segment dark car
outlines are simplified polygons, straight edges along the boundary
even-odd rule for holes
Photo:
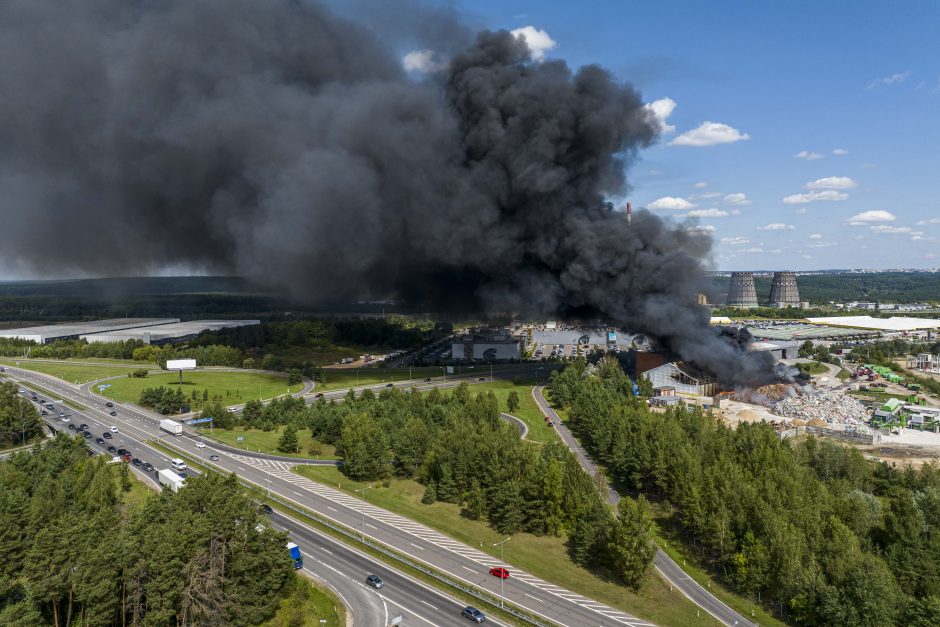
[[[76,426],[75,425],[70,423],[68,426],[68,429],[75,431],[76,430]]]
[[[31,398],[31,400],[36,401],[38,401],[38,396],[34,395]]]
[[[116,411],[111,411],[110,414],[112,416],[117,416]]]
[[[429,377],[427,377],[425,378],[424,379],[425,382],[430,382],[431,380],[431,378]]]
[[[48,414],[48,413],[45,409],[41,410],[41,415],[43,416],[47,416]]]
[[[115,447],[112,445],[107,447],[107,451],[112,454],[116,453],[116,447]]]
[[[138,458],[132,458],[131,462],[133,466],[138,467],[142,466],[143,462]]]
[[[78,427],[79,430],[84,430],[88,429],[88,425],[85,423],[81,423]]]
[[[87,431],[83,431],[82,434],[86,439],[90,439],[92,437],[91,433]]]
[[[103,437],[106,439],[110,439],[113,437],[110,431],[103,433]]]
[[[220,459],[221,458],[217,455],[213,455],[215,454],[209,456],[209,460],[212,461],[219,461]]]
[[[469,619],[476,623],[481,623],[485,621],[485,617],[482,612],[472,606],[468,606],[463,609],[461,616]]]
[[[180,478],[185,479],[189,476],[188,475],[186,472],[179,472],[177,473]]]
[[[267,514],[272,514],[273,510],[270,505],[266,504],[262,504],[260,507],[261,511]]]
[[[371,586],[376,589],[380,589],[384,586],[384,582],[377,576],[371,574],[367,576],[366,582]]]
[[[149,462],[145,462],[142,467],[142,469],[146,472],[152,472],[155,470],[154,466],[150,463]]]
[[[322,393],[317,393],[315,396],[315,398],[324,398],[324,393],[320,392]]]
[[[486,381],[486,378],[484,377],[480,377],[479,376],[478,381]]]
[[[121,456],[123,461],[128,463],[131,462],[131,454],[128,452]]]
[[[391,383],[387,383],[385,387],[387,388],[391,388],[395,386]]]
[[[110,407],[109,408],[114,406],[113,402],[109,402],[111,401],[107,402],[106,403],[106,407]]]
[[[105,440],[104,439],[99,437],[95,439],[95,443],[101,445],[105,444]]]
[[[117,451],[118,455],[124,456],[125,455],[129,455],[130,453],[127,449],[123,448],[118,448]]]

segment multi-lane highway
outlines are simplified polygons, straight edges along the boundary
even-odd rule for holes
[[[37,373],[17,369],[16,374],[23,381],[34,382],[64,398],[87,406],[90,410],[82,413],[103,425],[115,424],[123,434],[136,440],[136,446],[147,448],[146,441],[158,440],[224,472],[234,472],[241,478],[347,528],[359,530],[369,540],[391,547],[415,561],[447,574],[449,578],[483,590],[498,598],[503,588],[506,600],[546,622],[575,626],[620,625],[645,626],[650,623],[511,567],[512,576],[501,584],[487,572],[499,561],[480,550],[457,541],[431,529],[344,493],[291,472],[290,467],[297,463],[213,448],[197,448],[198,437],[186,435],[176,438],[157,429],[159,416],[136,406],[116,403],[117,416],[109,417],[102,399],[83,389]],[[209,461],[209,455],[217,455],[218,461]],[[342,396],[346,390],[329,393]],[[416,382],[401,382],[409,387]],[[346,572],[339,564],[336,570]]]

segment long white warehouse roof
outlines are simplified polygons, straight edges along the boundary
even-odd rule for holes
[[[41,344],[59,339],[75,338],[87,334],[111,332],[140,327],[152,327],[181,322],[178,318],[123,318],[59,324],[9,329],[0,331],[0,337],[31,340]]]
[[[905,317],[875,318],[868,316],[835,316],[831,317],[807,318],[811,322],[833,326],[890,331],[908,331],[940,328],[940,320],[936,319]]]
[[[119,330],[103,333],[93,333],[80,336],[90,343],[101,342],[116,342],[132,340],[140,340],[147,344],[187,339],[195,336],[204,331],[213,331],[228,328],[256,325],[260,324],[260,320],[195,320],[197,321],[178,322],[171,324],[165,324],[154,327],[142,327]]]

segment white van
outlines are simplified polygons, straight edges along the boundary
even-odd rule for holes
[[[183,460],[178,458],[173,458],[170,462],[173,469],[177,471],[183,471],[187,470],[187,465]]]

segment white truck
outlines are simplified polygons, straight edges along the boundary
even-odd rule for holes
[[[169,419],[161,419],[159,425],[160,429],[168,432],[176,436],[182,435],[183,431],[183,425],[175,420]]]
[[[158,483],[166,489],[168,488],[174,492],[178,492],[180,488],[185,486],[185,480],[178,476],[175,471],[168,469],[162,469],[158,472],[157,477]]]

